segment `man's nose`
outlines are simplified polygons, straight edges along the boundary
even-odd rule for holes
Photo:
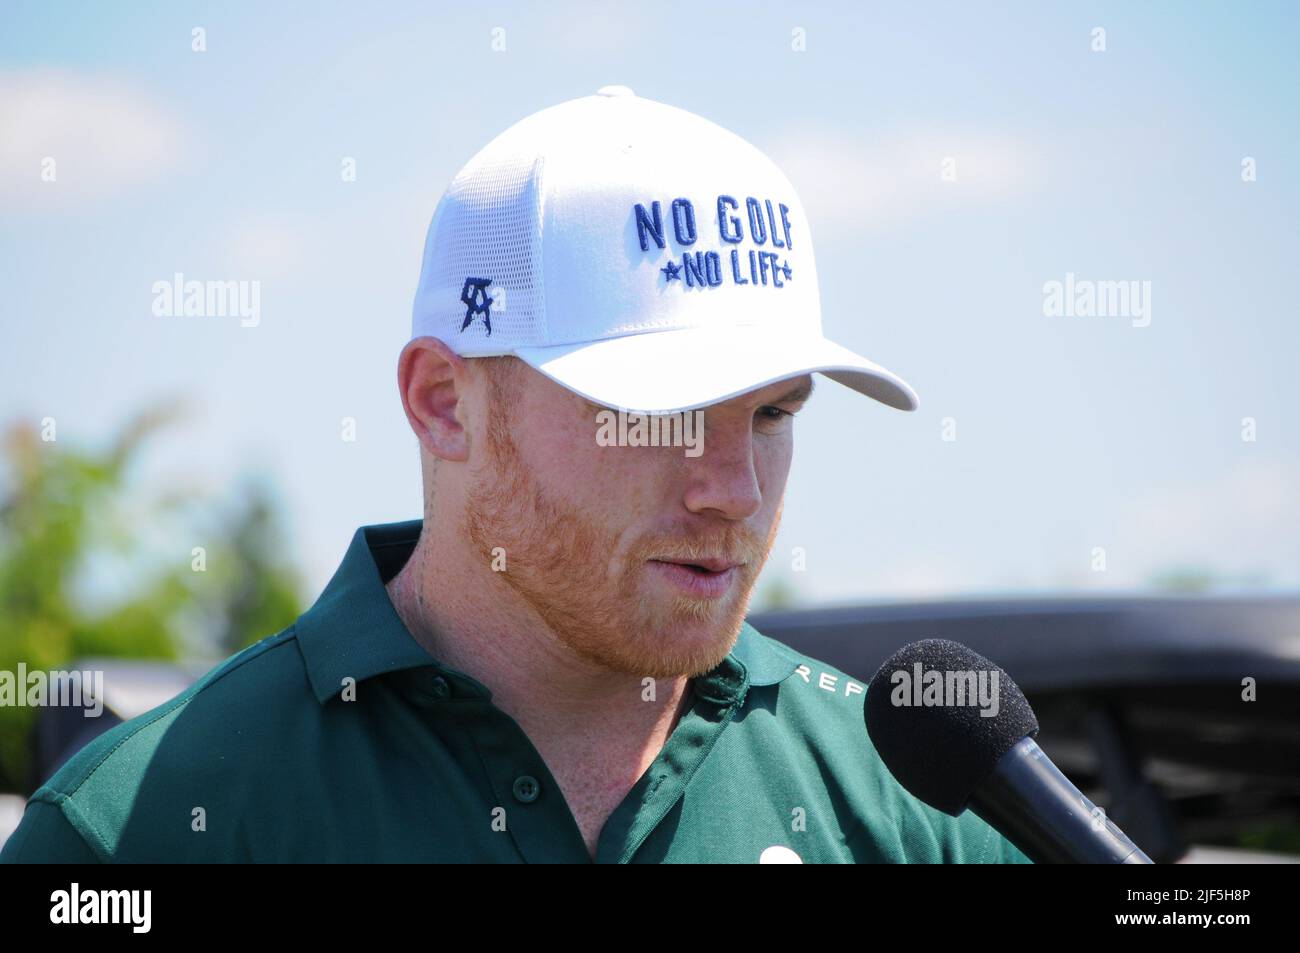
[[[687,477],[684,504],[692,513],[710,513],[730,519],[740,520],[752,517],[761,508],[762,494],[755,465],[752,427],[747,419],[723,419],[706,413],[701,454],[696,457],[686,457],[684,464]]]

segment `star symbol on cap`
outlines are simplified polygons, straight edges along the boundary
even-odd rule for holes
[[[778,269],[783,272],[784,276],[787,281],[789,280],[792,274],[792,270],[788,262],[783,264],[782,269]]]
[[[680,267],[675,263],[671,261],[661,270],[666,276],[666,281],[679,280],[679,275]]]

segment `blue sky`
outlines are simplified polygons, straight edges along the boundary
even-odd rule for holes
[[[916,414],[891,412],[824,378],[800,422],[783,527],[764,581],[783,577],[807,603],[1012,591],[1134,591],[1173,569],[1204,569],[1231,585],[1293,590],[1300,582],[1300,386],[1291,367],[1300,351],[1295,284],[1300,181],[1298,14],[1292,4],[826,4],[665,2],[651,5],[527,4],[115,5],[8,3],[0,41],[0,300],[7,355],[0,381],[0,420],[57,418],[60,440],[101,445],[145,403],[187,397],[195,414],[150,452],[138,485],[223,492],[248,471],[267,471],[287,508],[287,547],[315,596],[358,525],[419,516],[418,453],[395,391],[395,359],[407,337],[424,233],[440,193],[463,163],[496,134],[534,111],[615,83],[716,120],[770,153],[795,183],[811,218],[827,335],[901,373],[921,396]],[[261,322],[154,316],[151,286],[174,275],[261,282]],[[1045,316],[1043,284],[1069,275],[1085,280],[1151,282],[1151,319]],[[357,441],[340,440],[341,418],[357,419]],[[356,182],[340,181],[342,157],[356,159]],[[40,181],[45,156],[57,159],[57,181]],[[186,561],[194,541],[160,541]],[[207,51],[191,51],[192,28],[205,28]],[[1258,180],[1242,182],[1242,158],[1255,159]],[[1105,52],[1090,49],[1095,27],[1105,28]],[[1240,439],[1244,417],[1255,419],[1256,440]],[[795,546],[806,552],[806,570],[790,569]],[[491,50],[493,28],[504,28],[505,50]],[[806,50],[791,50],[793,29],[804,30]],[[1106,571],[1094,571],[1094,548],[1105,548]]]

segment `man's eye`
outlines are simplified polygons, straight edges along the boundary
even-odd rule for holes
[[[780,408],[770,405],[759,408],[758,415],[768,420],[779,420],[785,417],[792,417],[795,415]]]

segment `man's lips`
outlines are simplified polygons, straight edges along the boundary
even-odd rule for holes
[[[734,560],[721,557],[709,557],[698,559],[653,559],[649,561],[682,566],[688,568],[706,571],[712,573],[721,573],[743,564]]]
[[[729,559],[712,557],[699,560],[648,560],[647,565],[661,578],[680,592],[694,598],[719,599],[731,592],[733,584],[737,582],[741,564]]]

